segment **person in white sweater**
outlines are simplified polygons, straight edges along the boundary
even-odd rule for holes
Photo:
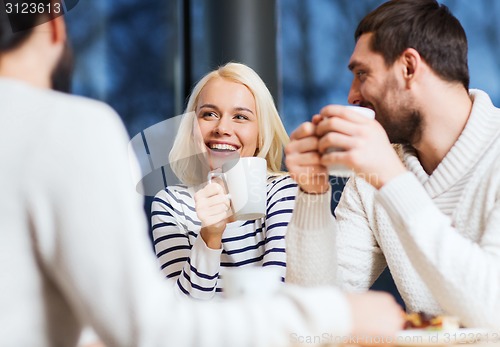
[[[106,104],[53,91],[52,77],[63,57],[66,39],[63,17],[53,18],[52,13],[21,15],[23,23],[32,29],[13,32],[11,24],[20,17],[12,14],[10,22],[4,6],[0,6],[0,126],[2,133],[0,140],[0,231],[0,340],[2,346],[75,346],[82,327],[90,325],[107,346],[286,346],[305,336],[357,334],[393,335],[402,323],[400,308],[389,297],[375,293],[345,295],[330,286],[308,290],[286,285],[277,295],[255,301],[247,298],[216,303],[202,303],[178,298],[169,289],[157,268],[155,257],[150,247],[141,199],[134,189],[127,150],[128,137],[118,116]],[[47,0],[39,2],[47,7],[51,3]]]
[[[243,64],[230,62],[206,74],[194,87],[169,157],[173,171],[184,184],[170,186],[160,191],[155,197],[152,204],[152,232],[155,250],[163,273],[174,285],[176,291],[193,298],[206,300],[222,296],[224,292],[224,271],[236,267],[264,267],[276,273],[276,278],[284,281],[286,264],[285,245],[285,233],[292,214],[298,185],[281,170],[283,150],[289,139],[266,85],[254,70]],[[224,184],[215,180],[207,184],[208,171],[218,170],[227,161],[250,156],[265,158],[267,165],[267,188],[265,216],[254,220],[235,220]]]
[[[356,46],[348,64],[354,76],[348,99],[349,103],[372,108],[376,114],[375,120],[367,119],[339,105],[328,105],[309,122],[302,125],[291,135],[291,142],[286,149],[288,169],[300,185],[294,216],[287,232],[287,280],[295,283],[314,284],[321,278],[323,283],[335,283],[347,290],[361,290],[369,288],[385,267],[389,267],[408,310],[457,316],[466,327],[500,328],[500,160],[500,110],[494,106],[486,93],[469,89],[466,35],[459,21],[442,5],[433,0],[399,0],[386,2],[365,17],[355,30]],[[342,164],[353,169],[357,175],[349,179],[333,218],[329,210],[330,196],[327,169],[331,164]],[[342,148],[337,152],[327,152],[328,147]],[[392,144],[400,144],[397,152]]]

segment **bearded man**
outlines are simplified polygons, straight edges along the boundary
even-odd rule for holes
[[[343,106],[329,105],[294,132],[286,149],[288,169],[300,186],[293,218],[287,233],[287,281],[305,284],[322,282],[335,283],[347,290],[368,289],[387,265],[409,311],[454,315],[467,327],[479,326],[500,329],[500,160],[500,110],[494,107],[486,92],[469,89],[466,35],[460,23],[446,7],[433,0],[395,0],[386,2],[366,16],[359,24],[355,34],[356,44],[348,65],[354,76],[348,98],[349,103],[374,109],[375,120],[364,117]],[[326,168],[340,164],[353,169],[358,177],[350,178],[333,218],[329,209],[331,192]],[[394,151],[393,144],[398,144],[400,151]],[[328,151],[331,147],[343,149],[339,151]]]

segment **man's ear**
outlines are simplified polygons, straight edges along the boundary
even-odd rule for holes
[[[51,25],[52,33],[52,39],[53,43],[65,43],[67,39],[66,27],[64,19],[65,18],[61,15],[55,18],[49,22],[50,27]]]
[[[400,60],[402,64],[403,72],[403,78],[408,82],[406,83],[411,83],[415,78],[415,76],[421,72],[421,66],[423,62],[419,53],[415,49],[411,48],[407,48],[401,55]]]

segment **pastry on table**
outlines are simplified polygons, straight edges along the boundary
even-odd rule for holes
[[[415,312],[406,314],[404,329],[406,330],[411,329],[416,329],[437,330],[439,331],[444,330],[448,331],[452,330],[456,330],[460,328],[460,324],[458,318],[453,316],[441,315],[432,315],[421,312]]]

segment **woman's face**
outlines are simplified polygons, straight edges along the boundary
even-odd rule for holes
[[[218,168],[228,160],[243,157],[255,156],[258,145],[258,121],[254,97],[247,87],[241,84],[217,77],[210,80],[201,91],[196,107],[196,115],[200,131],[208,157],[211,171]]]

